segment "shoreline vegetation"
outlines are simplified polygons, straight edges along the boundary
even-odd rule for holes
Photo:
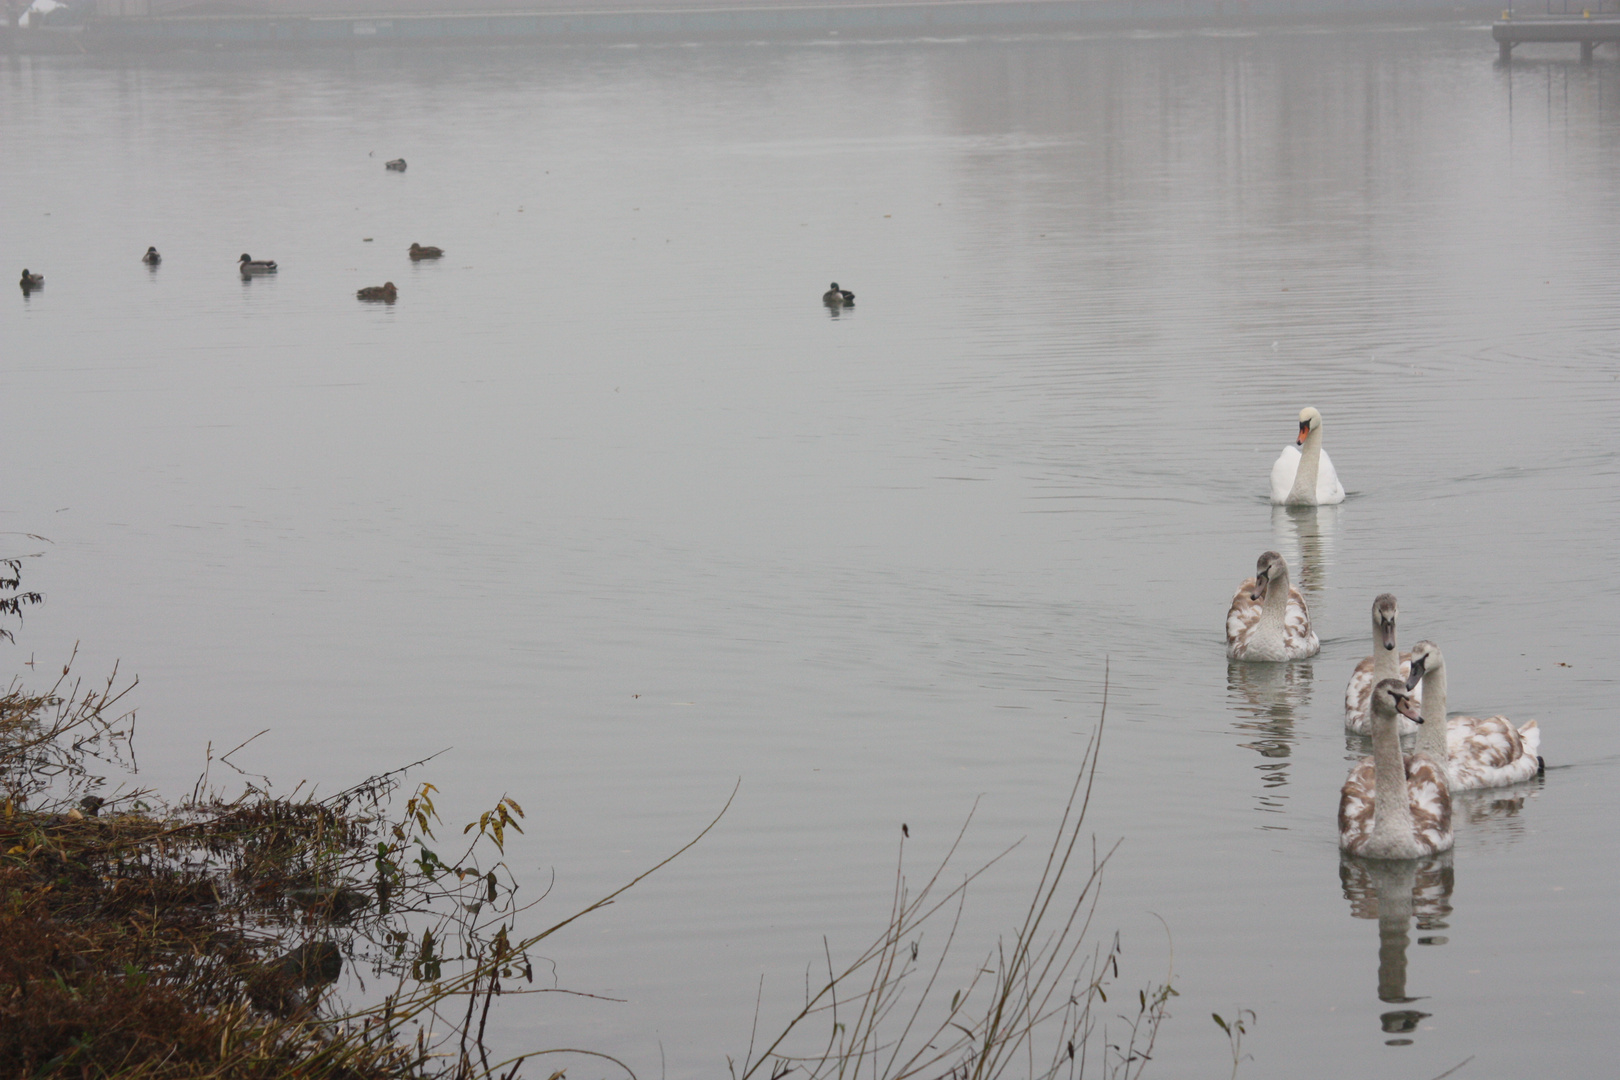
[[[432,783],[403,784],[431,758],[369,779],[330,796],[276,795],[250,777],[239,797],[226,799],[203,776],[186,799],[170,805],[144,789],[108,791],[100,771],[134,771],[133,678],[88,687],[74,678],[70,659],[49,691],[35,693],[14,682],[0,696],[0,1059],[9,1075],[40,1077],[237,1078],[504,1078],[596,1075],[636,1077],[629,1064],[602,1051],[552,1046],[501,1058],[484,1038],[497,997],[560,991],[535,984],[536,948],[688,851],[720,823],[737,792],[689,842],[612,893],[547,925],[504,861],[509,832],[522,832],[523,808],[506,795],[458,832],[441,821]],[[1102,733],[1102,719],[1090,739],[1032,896],[1015,930],[965,970],[957,940],[968,888],[1012,849],[950,882],[945,877],[972,815],[937,867],[914,892],[904,872],[905,826],[887,925],[869,946],[842,963],[827,945],[822,976],[807,976],[804,1005],[763,1039],[757,1010],[746,1054],[728,1062],[734,1080],[871,1076],[875,1079],[1022,1077],[1141,1077],[1174,991],[1167,980],[1108,1003],[1119,976],[1120,939],[1105,947],[1089,938],[1102,873],[1113,850],[1086,849],[1081,836]],[[39,598],[18,592],[17,564],[7,562],[8,615]],[[339,980],[346,970],[359,973],[366,1004],[346,1001]],[[943,945],[923,950],[925,925],[943,931]]]
[[[143,789],[103,798],[95,766],[132,764],[133,711],[116,711],[134,683],[85,690],[66,664],[55,686],[40,695],[13,685],[0,697],[0,1059],[11,1075],[93,1077],[517,1077],[525,1058],[495,1061],[483,1035],[496,997],[539,992],[529,950],[578,919],[599,909],[698,842],[721,816],[680,849],[615,892],[537,932],[519,936],[518,922],[545,898],[524,902],[504,857],[509,832],[521,832],[522,807],[506,795],[458,832],[443,827],[430,783],[417,783],[401,809],[392,804],[404,778],[427,761],[379,775],[331,796],[278,796],[250,781],[240,796],[226,800],[202,777],[188,798],[171,806]],[[328,991],[350,966],[387,991],[370,1005],[353,1008]]]

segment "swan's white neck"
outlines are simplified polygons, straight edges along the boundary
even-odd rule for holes
[[[1318,427],[1309,431],[1301,450],[1301,456],[1293,486],[1287,498],[1288,504],[1313,504],[1317,502],[1316,493],[1321,453],[1322,430]]]
[[[1403,755],[1401,750],[1398,717],[1382,717],[1375,715],[1373,719],[1373,754],[1375,765],[1374,826],[1367,845],[1371,851],[1394,851],[1411,846],[1414,831]]]
[[[1422,680],[1422,698],[1420,714],[1423,721],[1419,728],[1414,751],[1426,754],[1433,761],[1444,766],[1448,760],[1447,737],[1447,686],[1445,668],[1442,664],[1434,669],[1425,669]]]

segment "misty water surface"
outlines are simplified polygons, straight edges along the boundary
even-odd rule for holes
[[[1108,725],[1090,824],[1114,856],[1094,934],[1124,942],[1123,998],[1172,970],[1178,998],[1147,1076],[1224,1075],[1231,1056],[1209,1013],[1254,1009],[1243,1077],[1432,1077],[1472,1055],[1464,1078],[1601,1074],[1616,1015],[1616,531],[1620,523],[1620,69],[1552,47],[1501,69],[1481,27],[1094,38],[25,59],[0,61],[0,251],[49,283],[0,303],[6,454],[0,530],[46,598],[2,652],[6,670],[38,683],[80,643],[78,671],[139,673],[141,783],[183,794],[214,752],[269,730],[232,760],[288,789],[305,778],[327,790],[450,746],[425,772],[457,824],[508,791],[530,814],[512,862],[559,916],[627,880],[693,835],[742,781],[731,813],[698,849],[550,946],[544,982],[601,996],[508,1002],[502,1044],[595,1046],[651,1077],[713,1077],[745,1049],[762,976],[761,1032],[786,1018],[824,949],[853,953],[882,926],[904,821],[913,870],[931,867],[979,799],[960,868],[1030,837],[971,897],[964,956],[1015,926],[1111,674]],[[1430,636],[1447,651],[1453,709],[1541,720],[1545,780],[1467,802],[1452,864],[1380,875],[1340,865],[1333,820],[1340,781],[1363,746],[1342,733],[1342,687],[1367,641],[1371,597],[1398,594],[1404,644]],[[1324,646],[1316,661],[1283,669],[1226,665],[1220,627],[1234,586],[1272,546],[1300,567]],[[1349,501],[1302,517],[1266,505],[1267,470],[1305,404],[1318,406]],[[233,267],[240,252],[280,262],[276,278],[242,282]],[[835,318],[817,301],[833,278],[859,297]],[[355,288],[396,282],[396,305],[359,305]],[[446,247],[440,263],[409,263],[411,241]]]

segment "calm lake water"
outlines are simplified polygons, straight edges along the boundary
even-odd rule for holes
[[[1030,838],[970,894],[962,955],[980,956],[1016,926],[1111,675],[1103,762],[1088,824],[1114,856],[1093,935],[1124,942],[1120,1000],[1171,970],[1179,992],[1147,1076],[1224,1075],[1231,1051],[1208,1014],[1254,1010],[1242,1077],[1435,1077],[1592,1076],[1612,1068],[1616,986],[1620,436],[1620,67],[1550,46],[1499,68],[1486,27],[1094,37],[0,60],[0,263],[46,274],[46,290],[0,303],[7,456],[0,539],[45,596],[0,658],[33,685],[78,647],[80,674],[139,673],[140,783],[182,795],[215,753],[269,730],[232,760],[288,789],[305,778],[327,791],[450,746],[425,770],[455,831],[505,790],[529,811],[512,863],[557,917],[623,883],[689,839],[742,783],[724,822],[691,853],[547,946],[555,985],[623,1001],[548,996],[506,1003],[503,1045],[597,1047],[649,1077],[714,1077],[745,1051],[762,978],[761,1033],[781,1026],[828,948],[849,957],[883,926],[903,821],[911,873],[924,877],[979,799],[959,869]],[[1466,804],[1449,881],[1424,880],[1408,945],[1376,900],[1414,883],[1342,880],[1334,820],[1339,784],[1364,744],[1342,732],[1342,687],[1367,642],[1371,598],[1398,594],[1403,645],[1428,636],[1446,648],[1453,709],[1541,720],[1546,778]],[[1274,546],[1301,571],[1324,647],[1316,661],[1284,669],[1226,664],[1221,627],[1235,584]],[[1268,468],[1306,404],[1318,406],[1349,501],[1298,517],[1266,504]],[[276,278],[242,282],[233,267],[240,252],[281,263]],[[858,307],[832,316],[817,301],[831,279],[858,293]],[[394,306],[357,304],[353,290],[392,280]],[[441,263],[409,263],[411,241],[446,247]],[[576,1062],[571,1080],[615,1072]]]

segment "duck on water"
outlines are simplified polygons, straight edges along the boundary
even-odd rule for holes
[[[835,280],[830,285],[829,290],[823,294],[823,303],[832,307],[853,306],[855,301],[855,295],[852,291],[841,289]]]

